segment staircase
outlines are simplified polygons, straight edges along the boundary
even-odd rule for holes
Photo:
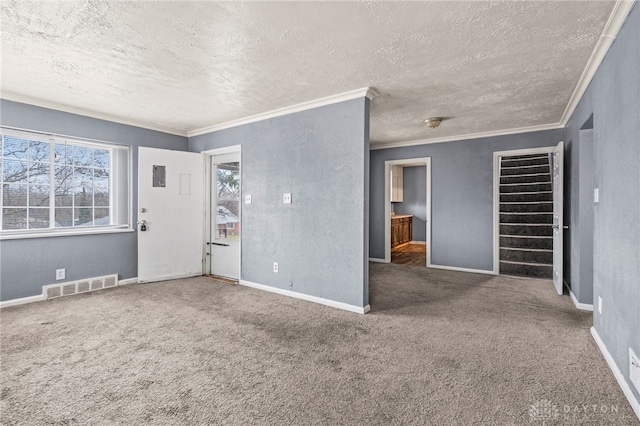
[[[551,279],[553,275],[553,234],[552,230],[553,216],[553,198],[549,154],[535,154],[518,156],[502,157],[500,167],[500,238],[500,274],[506,274]]]

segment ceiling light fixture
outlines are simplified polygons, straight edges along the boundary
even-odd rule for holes
[[[426,123],[427,127],[432,128],[432,129],[438,127],[441,123],[443,119],[442,117],[432,117],[425,120],[425,125]]]

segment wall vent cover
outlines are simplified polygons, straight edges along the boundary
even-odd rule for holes
[[[49,299],[92,291],[100,290],[106,288],[118,286],[118,276],[114,274],[105,276],[91,278],[57,284],[48,285],[43,287],[43,294],[45,299]]]

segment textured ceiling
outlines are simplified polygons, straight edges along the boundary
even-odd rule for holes
[[[371,104],[371,144],[446,137],[558,123],[613,8],[615,1],[545,1],[319,2],[224,2],[2,1],[2,91],[170,129],[185,132],[368,86],[380,93]],[[431,115],[448,117],[438,129],[430,130],[422,122]]]

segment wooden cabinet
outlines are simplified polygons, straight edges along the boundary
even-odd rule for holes
[[[412,216],[402,216],[396,218],[392,216],[391,223],[391,246],[394,247],[401,244],[407,243],[412,240]]]
[[[390,181],[391,189],[391,202],[403,202],[403,166],[391,166],[391,176]]]

